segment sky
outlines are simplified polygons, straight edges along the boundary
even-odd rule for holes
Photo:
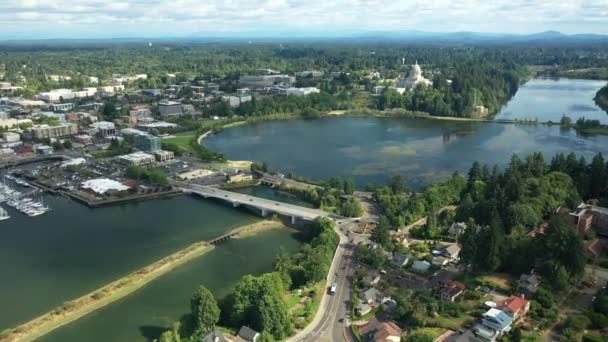
[[[12,0],[0,0],[0,39],[96,38],[153,37],[186,37],[201,31],[210,35],[263,33],[277,35],[310,35],[321,36],[330,33],[421,30],[435,32],[448,32],[465,31],[503,33],[531,33],[554,30],[570,34],[581,33],[608,34],[608,0],[395,0],[389,1],[369,0]]]

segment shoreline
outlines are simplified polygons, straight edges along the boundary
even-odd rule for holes
[[[0,342],[27,342],[32,341],[60,327],[80,319],[88,314],[113,303],[135,292],[157,278],[186,263],[213,250],[215,246],[207,241],[201,241],[192,244],[153,263],[143,267],[123,277],[75,299],[64,302],[61,306],[55,308],[42,315],[11,329],[4,330],[8,334],[0,338]],[[283,225],[280,221],[264,220],[234,228],[222,236],[235,236],[243,238],[268,230],[280,229]],[[217,237],[209,241],[217,241]]]

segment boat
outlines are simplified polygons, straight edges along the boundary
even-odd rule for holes
[[[10,218],[7,211],[4,208],[0,207],[0,221],[6,220]]]

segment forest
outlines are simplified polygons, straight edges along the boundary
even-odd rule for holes
[[[462,245],[461,262],[475,272],[504,272],[516,275],[527,272],[536,265],[540,273],[548,279],[556,290],[561,290],[582,275],[587,259],[583,238],[593,238],[593,234],[581,236],[575,231],[570,215],[557,214],[557,208],[574,209],[583,201],[601,206],[608,205],[608,165],[601,154],[597,154],[589,161],[572,153],[555,155],[550,162],[546,162],[541,153],[534,153],[522,160],[518,155],[514,154],[505,170],[474,162],[466,178],[456,174],[448,182],[432,185],[418,195],[405,194],[402,179],[394,176],[388,186],[375,189],[374,198],[382,208],[383,214],[372,238],[390,248],[387,230],[396,229],[427,215],[427,223],[419,230],[410,232],[424,239],[448,238],[447,225],[441,223],[443,216],[437,214],[439,208],[449,204],[458,205],[451,222],[467,222],[467,229],[459,238]],[[543,233],[536,233],[543,222],[548,223]],[[537,260],[536,264],[530,260]]]
[[[476,105],[484,105],[492,115],[516,93],[519,84],[530,76],[527,66],[559,66],[556,68],[601,68],[606,54],[600,47],[582,46],[574,48],[514,46],[501,47],[485,46],[443,46],[394,44],[374,45],[362,43],[358,45],[297,43],[281,44],[191,44],[167,42],[150,47],[131,43],[95,47],[75,44],[67,49],[46,47],[30,48],[13,46],[0,53],[0,63],[4,65],[6,81],[25,87],[23,96],[58,88],[73,88],[96,85],[89,83],[88,76],[98,77],[102,86],[109,84],[114,75],[148,74],[148,80],[129,82],[129,89],[163,87],[188,80],[217,82],[222,90],[230,92],[236,89],[239,75],[255,74],[257,68],[268,68],[289,74],[305,70],[324,70],[326,76],[333,72],[343,72],[339,77],[317,79],[311,78],[298,78],[297,86],[318,86],[323,92],[309,100],[270,97],[258,99],[233,110],[221,102],[206,108],[206,113],[235,114],[244,116],[296,111],[311,107],[318,110],[349,109],[360,105],[353,101],[353,93],[360,90],[369,91],[378,82],[366,77],[370,71],[378,71],[383,79],[392,79],[409,71],[407,66],[417,61],[422,65],[425,76],[434,81],[432,87],[420,87],[414,92],[401,95],[389,91],[365,105],[377,109],[398,108],[429,113],[433,115],[470,116]],[[57,81],[47,79],[48,74],[70,76],[71,80]]]

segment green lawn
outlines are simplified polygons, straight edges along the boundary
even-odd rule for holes
[[[190,141],[195,138],[195,134],[197,134],[193,131],[189,131],[187,132],[183,132],[175,134],[174,137],[168,138],[163,139],[162,142],[168,144],[175,145],[181,148],[186,151],[192,152],[190,144]]]

